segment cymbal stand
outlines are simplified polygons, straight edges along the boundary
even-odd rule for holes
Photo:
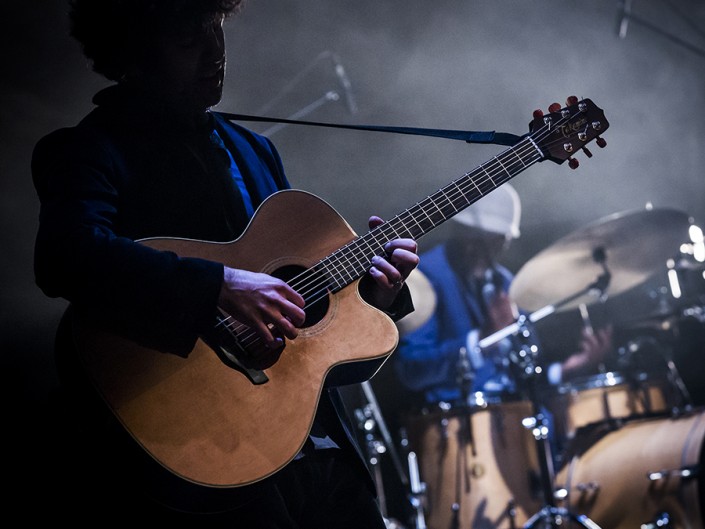
[[[415,529],[427,529],[424,511],[426,485],[420,479],[417,457],[415,452],[411,451],[408,454],[408,462],[410,477],[410,482],[411,490],[410,501],[415,513]]]
[[[596,247],[592,253],[593,261],[600,265],[603,271],[591,284],[555,304],[545,306],[528,315],[521,315],[516,322],[480,340],[478,345],[482,350],[509,336],[520,336],[523,343],[521,350],[512,354],[511,361],[520,368],[520,379],[526,383],[525,389],[532,406],[532,417],[526,418],[523,425],[531,430],[535,440],[540,469],[541,487],[545,505],[526,522],[523,529],[530,529],[536,527],[540,529],[561,527],[565,519],[571,520],[588,529],[602,529],[585,515],[577,515],[555,505],[553,455],[550,440],[551,428],[548,420],[542,411],[535,379],[544,371],[536,362],[539,353],[538,346],[530,340],[532,334],[528,325],[536,322],[585,295],[592,295],[604,302],[612,276],[607,263],[607,255],[604,247]]]
[[[673,357],[673,350],[672,346],[660,342],[662,341],[651,337],[641,337],[631,341],[623,347],[618,350],[619,358],[619,363],[629,370],[633,355],[637,353],[644,347],[653,347],[663,359],[668,373],[668,381],[673,388],[675,401],[672,411],[673,415],[678,415],[683,412],[687,413],[693,408],[693,400],[675,363]],[[647,410],[651,408],[647,405]]]
[[[520,380],[525,382],[525,389],[532,406],[532,417],[525,419],[524,426],[532,431],[536,444],[544,506],[526,522],[523,529],[530,529],[536,527],[541,529],[561,527],[566,519],[571,520],[588,529],[601,529],[597,524],[584,515],[577,515],[564,508],[557,507],[555,499],[554,486],[555,475],[553,466],[554,460],[551,444],[551,430],[549,421],[542,411],[536,380],[543,370],[536,362],[539,352],[538,346],[532,342],[529,325],[556,311],[561,307],[587,294],[595,295],[603,301],[606,297],[606,291],[610,283],[611,275],[606,264],[606,255],[603,248],[598,248],[593,251],[593,259],[602,266],[603,272],[592,284],[555,304],[540,309],[527,316],[522,314],[515,323],[480,341],[479,346],[483,348],[493,344],[505,337],[511,335],[519,335],[523,343],[521,349],[512,355],[511,361],[520,368]]]
[[[474,375],[467,349],[463,347],[460,352],[456,367],[456,383],[460,389],[463,414],[457,434],[459,447],[472,446],[474,451],[474,443],[471,418],[469,408],[471,391],[474,379]],[[465,492],[469,494],[468,462],[465,447],[458,450],[455,468],[455,499],[451,506],[452,512],[451,529],[458,529],[460,525],[460,515],[463,496],[463,484],[465,484]]]
[[[682,412],[687,412],[691,410],[693,406],[693,401],[690,394],[678,369],[677,368],[673,359],[672,351],[669,347],[668,350],[663,350],[662,353],[669,373],[668,377],[671,383],[676,389],[678,392],[680,402],[674,411],[674,415]]]
[[[522,370],[522,379],[525,383],[525,388],[532,407],[532,416],[524,419],[523,424],[525,428],[530,429],[535,440],[539,466],[540,480],[544,503],[543,507],[526,521],[524,529],[534,528],[545,529],[563,527],[565,520],[570,520],[588,529],[599,529],[601,528],[585,515],[576,515],[565,508],[557,507],[555,499],[554,484],[555,476],[553,451],[551,445],[551,431],[550,422],[542,411],[536,380],[543,370],[536,362],[538,347],[530,342],[531,334],[524,320],[520,319],[520,325],[523,330],[519,333],[525,343],[516,359]]]
[[[380,463],[380,456],[386,451],[386,447],[382,441],[377,437],[375,431],[376,425],[374,417],[368,404],[367,405],[362,408],[355,409],[355,415],[357,419],[360,430],[364,432],[364,436],[367,460],[371,468],[372,473],[378,493],[380,508],[383,516],[387,519],[387,505]]]

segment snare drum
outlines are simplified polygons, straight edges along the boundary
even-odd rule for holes
[[[527,402],[515,401],[476,407],[470,406],[423,414],[407,421],[410,448],[417,453],[420,477],[426,486],[426,521],[429,529],[446,529],[452,527],[471,529],[482,527],[506,529],[522,526],[541,506],[539,472],[534,438],[522,424],[522,420],[531,415],[531,405]]]
[[[570,440],[575,437],[577,431],[583,427],[611,421],[668,415],[674,407],[674,393],[672,385],[665,378],[650,378],[644,374],[628,379],[615,371],[594,376],[581,378],[558,386],[555,393],[548,406],[553,416],[557,438]]]
[[[567,493],[567,508],[573,514],[586,516],[604,529],[632,529],[642,527],[671,527],[677,529],[703,529],[703,478],[700,474],[704,466],[703,440],[705,436],[705,411],[700,411],[677,418],[658,418],[637,420],[607,434],[581,455],[575,458],[558,473],[555,483]]]

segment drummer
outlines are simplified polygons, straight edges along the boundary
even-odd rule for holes
[[[420,392],[428,404],[479,404],[517,397],[522,389],[513,355],[523,345],[514,333],[481,349],[480,340],[516,323],[520,312],[507,294],[514,275],[498,261],[513,240],[520,236],[521,203],[516,190],[508,184],[504,184],[452,218],[448,238],[421,256],[419,269],[430,281],[436,296],[434,312],[423,325],[401,337],[400,344],[394,356],[394,367],[401,383],[412,392]],[[612,346],[612,328],[583,330],[578,349],[562,361],[543,367],[542,384],[559,384],[573,377],[591,373],[601,363]]]

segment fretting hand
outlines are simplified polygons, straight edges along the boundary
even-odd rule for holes
[[[373,286],[366,290],[366,300],[375,307],[382,310],[389,308],[401,290],[406,279],[419,262],[419,258],[417,254],[417,243],[411,238],[399,238],[388,242],[385,247],[386,256],[375,256],[372,260],[372,265],[368,272],[369,276],[373,279]],[[369,221],[369,228],[373,229],[385,222],[379,216],[370,216]]]

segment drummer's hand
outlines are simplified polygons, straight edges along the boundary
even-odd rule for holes
[[[490,298],[487,309],[487,318],[485,328],[485,335],[490,335],[515,323],[518,317],[516,306],[510,299],[507,293],[503,291],[500,291]]]
[[[611,350],[613,345],[612,340],[613,329],[611,325],[593,332],[586,329],[583,330],[579,350],[568,358],[563,364],[563,379],[567,378],[594,368],[604,362],[607,353]]]

